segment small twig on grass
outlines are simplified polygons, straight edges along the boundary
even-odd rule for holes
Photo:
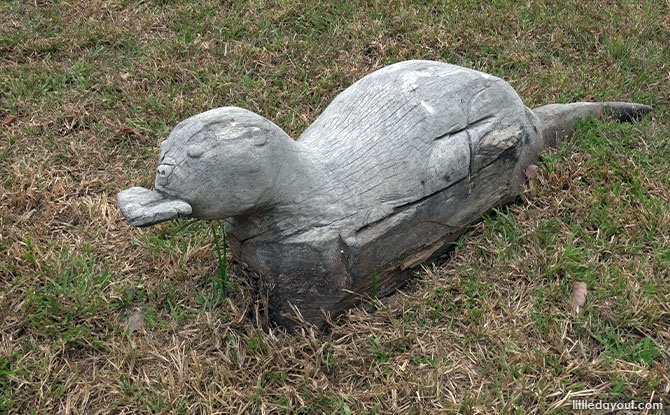
[[[376,268],[373,268],[372,283],[372,312],[376,312],[376,308],[375,301],[377,297],[376,294],[377,289],[376,284],[377,283],[376,278]]]
[[[211,227],[214,240],[219,268],[219,273],[222,291],[224,293],[226,292],[226,288],[228,284],[227,265],[227,245],[225,229],[225,225],[219,225],[222,229],[223,239],[223,255],[221,254],[221,250],[218,237],[214,223],[215,222],[211,222]]]

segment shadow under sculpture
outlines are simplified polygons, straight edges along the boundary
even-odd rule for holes
[[[404,283],[416,266],[443,253],[468,225],[493,207],[512,201],[523,189],[525,167],[536,162],[542,149],[571,134],[576,118],[607,113],[622,121],[650,111],[651,107],[629,103],[595,103],[555,104],[529,110],[507,82],[488,74],[453,65],[429,61],[405,61],[373,72],[343,91],[296,141],[270,121],[252,112],[236,107],[217,108],[194,116],[178,124],[161,146],[154,191],[135,186],[117,194],[122,214],[132,226],[146,226],[182,216],[206,219],[225,219],[228,240],[233,257],[258,273],[270,291],[270,317],[282,327],[294,326],[292,303],[306,321],[319,325],[324,322],[324,311],[334,315],[357,303],[361,296],[372,292],[374,271],[376,278],[376,294],[383,297]]]

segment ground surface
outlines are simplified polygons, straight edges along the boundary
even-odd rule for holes
[[[670,394],[670,116],[670,4],[666,1],[535,1],[341,2],[332,6],[312,1],[31,1],[0,2],[0,413],[24,414],[169,413],[197,414],[278,413],[572,413],[572,399],[618,402],[668,402]],[[265,325],[262,299],[234,263],[228,269],[229,284],[224,294],[209,223],[182,221],[145,230],[131,229],[123,222],[114,198],[117,191],[131,185],[151,186],[160,142],[181,119],[216,106],[239,105],[269,118],[296,138],[338,92],[371,71],[402,59],[441,60],[489,72],[509,80],[529,106],[580,100],[631,100],[655,106],[654,115],[633,126],[592,120],[582,124],[574,140],[544,154],[539,178],[516,204],[486,217],[458,242],[451,257],[426,266],[400,294],[383,302],[370,302],[340,318],[325,335],[310,330],[292,337]],[[586,282],[589,294],[582,314],[571,312],[570,295],[574,281]],[[125,331],[129,317],[137,331]]]

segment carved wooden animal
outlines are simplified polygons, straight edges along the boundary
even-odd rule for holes
[[[610,112],[623,121],[652,110],[645,105],[625,103],[580,103],[528,109],[510,85],[498,77],[453,65],[428,61],[408,61],[391,65],[368,75],[337,96],[319,118],[295,141],[269,120],[241,108],[226,107],[204,112],[179,123],[161,147],[154,190],[134,187],[119,193],[118,200],[123,214],[132,226],[145,226],[181,216],[209,219],[226,219],[227,236],[234,257],[258,273],[270,289],[271,317],[282,326],[291,327],[292,303],[308,322],[323,323],[323,311],[336,314],[356,303],[364,293],[371,293],[376,273],[376,295],[383,296],[404,283],[415,266],[443,252],[480,215],[495,206],[510,202],[522,189],[525,167],[536,162],[542,149],[571,133],[576,118]]]

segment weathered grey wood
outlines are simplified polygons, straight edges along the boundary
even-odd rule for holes
[[[634,120],[642,114],[650,112],[652,108],[645,105],[633,103],[609,102],[579,102],[570,104],[551,104],[535,109],[534,112],[539,119],[543,127],[543,139],[546,146],[554,146],[559,139],[565,139],[571,137],[575,123],[578,118],[585,118],[590,116],[599,117],[606,115],[610,115],[614,118],[621,121],[630,121]]]
[[[291,327],[292,303],[307,321],[318,324],[323,321],[322,310],[335,314],[356,303],[362,294],[371,292],[374,271],[378,295],[385,295],[403,283],[418,264],[439,254],[466,229],[467,225],[495,206],[511,201],[521,191],[526,166],[535,163],[541,150],[572,129],[576,117],[612,110],[622,118],[651,110],[648,106],[620,103],[584,103],[541,107],[534,112],[526,108],[510,85],[494,76],[452,65],[428,61],[410,61],[394,64],[368,75],[341,93],[296,142],[268,120],[243,109],[230,107],[214,109],[184,120],[162,144],[154,191],[135,187],[119,193],[118,199],[123,214],[132,226],[145,226],[179,216],[227,220],[227,234],[233,256],[257,272],[270,290],[271,317],[282,326]]]

